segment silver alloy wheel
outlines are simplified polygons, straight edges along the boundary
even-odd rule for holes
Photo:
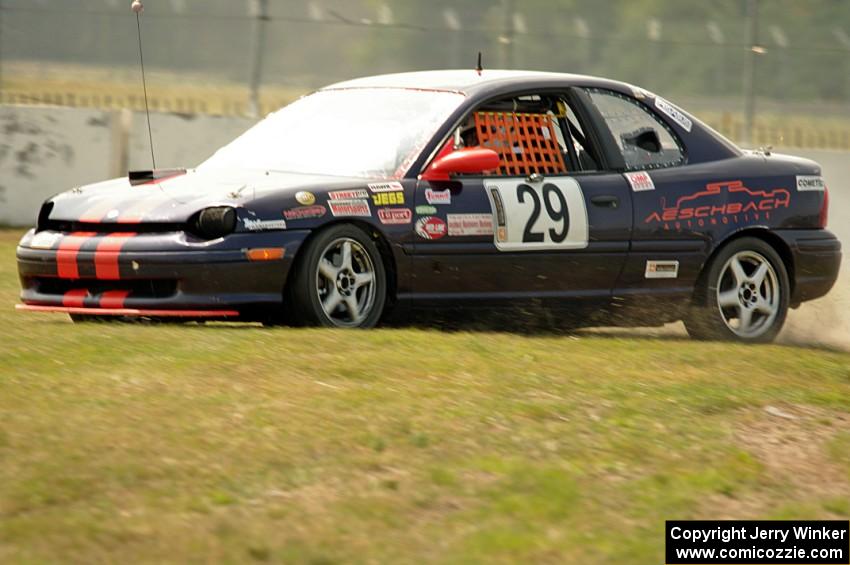
[[[716,299],[724,323],[735,335],[745,338],[757,338],[771,328],[779,312],[781,291],[776,273],[770,262],[762,255],[753,251],[740,251],[731,257],[722,268],[717,282]]]
[[[335,325],[341,327],[358,327],[373,309],[376,296],[375,271],[371,256],[362,245],[352,238],[343,237],[334,240],[326,246],[320,255],[316,273],[316,285],[319,301],[326,316]]]

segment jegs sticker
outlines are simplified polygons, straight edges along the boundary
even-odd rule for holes
[[[655,190],[654,182],[647,171],[639,171],[637,172],[629,172],[623,173],[626,179],[634,192],[638,192]]]
[[[428,188],[425,192],[426,201],[430,204],[451,204],[451,191],[447,189],[441,191],[437,191]]]
[[[493,218],[492,214],[447,214],[448,236],[480,236],[493,234]]]
[[[825,191],[825,182],[821,176],[803,175],[805,176],[796,176],[796,181],[797,191]]]
[[[332,191],[327,194],[330,200],[341,200],[364,199],[369,197],[369,193],[364,189],[356,189],[354,190],[346,190]]]
[[[372,195],[372,199],[375,206],[404,205],[405,201],[403,192],[384,192]]]
[[[368,199],[354,199],[352,200],[329,200],[328,205],[333,216],[350,216],[369,217],[372,215]]]
[[[394,182],[376,183],[368,184],[369,190],[376,193],[383,192],[387,192],[402,191],[403,187],[401,183],[393,181]]]
[[[407,208],[381,208],[376,212],[381,223],[390,225],[397,224],[409,224],[412,220],[412,211]]]
[[[691,132],[692,126],[692,121],[681,111],[672,104],[661,97],[655,97],[655,107],[670,118],[687,132]]]
[[[447,231],[446,223],[440,218],[432,216],[427,216],[417,220],[415,228],[418,235],[424,239],[433,240],[439,239],[445,236]]]
[[[581,249],[587,247],[589,238],[589,227],[585,199],[579,183],[574,178],[561,178],[541,183],[529,184],[522,180],[507,180],[500,182],[488,182],[487,189],[496,218],[497,225],[495,244],[500,251],[519,251],[553,249]]]

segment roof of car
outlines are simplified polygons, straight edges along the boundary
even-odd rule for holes
[[[408,88],[456,91],[468,93],[479,89],[498,86],[520,85],[527,82],[561,84],[569,83],[576,84],[591,84],[601,86],[615,86],[619,89],[630,88],[624,83],[590,76],[562,73],[515,70],[484,70],[480,73],[475,70],[437,70],[431,71],[411,72],[380,75],[355,79],[341,82],[325,87],[327,89],[356,88]]]

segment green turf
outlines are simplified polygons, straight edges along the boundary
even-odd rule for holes
[[[13,248],[20,232],[0,231],[0,503],[0,562],[236,561],[341,562],[499,562],[662,563],[664,519],[711,518],[846,518],[850,508],[850,354],[781,346],[756,347],[615,335],[525,336],[500,333],[444,333],[431,329],[348,331],[268,329],[252,326],[73,325],[62,315],[19,314],[12,309],[18,294]]]

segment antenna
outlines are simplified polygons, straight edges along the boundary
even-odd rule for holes
[[[146,114],[152,162],[152,169],[156,171],[156,166],[152,133],[148,100],[144,62],[142,40],[140,22],[140,15],[145,10],[141,0],[133,0],[131,6],[131,10],[136,14],[137,22],[138,40],[140,60]]]
[[[482,52],[480,51],[479,50],[478,54],[476,71],[479,75],[481,74],[483,70],[482,59]]]

